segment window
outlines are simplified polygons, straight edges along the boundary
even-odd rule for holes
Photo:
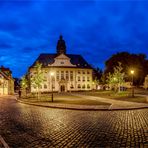
[[[81,85],[79,83],[77,87],[80,89],[81,87]]]
[[[80,70],[79,69],[78,74],[81,74]]]
[[[88,72],[87,70],[87,74],[90,74],[89,70]]]
[[[64,79],[64,71],[61,71],[61,79]]]
[[[85,74],[85,71],[83,71],[83,74]]]
[[[80,79],[80,76],[78,76],[78,81],[82,81]]]
[[[90,77],[87,77],[87,81],[90,81]]]
[[[44,77],[44,81],[47,81],[47,77],[45,75]]]
[[[47,85],[45,83],[44,85],[44,89],[47,89]]]
[[[34,86],[32,87],[35,89],[38,87]]]
[[[64,64],[64,62],[61,62],[61,64]]]
[[[85,89],[85,84],[83,84],[82,88]]]
[[[83,77],[83,81],[85,81],[85,77]]]
[[[70,71],[70,80],[73,81],[73,71]]]
[[[90,89],[90,85],[88,84],[87,83],[87,88]]]
[[[72,90],[74,87],[72,83],[70,87]]]
[[[56,78],[58,82],[59,79],[59,71],[56,72]]]
[[[69,74],[67,70],[66,73],[66,80],[69,80]]]

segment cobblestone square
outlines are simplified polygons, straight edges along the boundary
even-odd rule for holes
[[[82,111],[62,109],[53,109],[22,104],[18,102],[12,98],[4,97],[6,98],[0,98],[0,134],[11,148],[37,148],[41,147],[48,148],[56,148],[65,147],[72,148],[80,147],[96,148],[109,147],[113,148],[128,147],[130,148],[133,147],[148,148],[148,109],[127,110],[119,111]]]

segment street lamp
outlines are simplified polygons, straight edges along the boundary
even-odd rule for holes
[[[134,79],[134,70],[131,70],[132,80],[132,97],[134,97],[134,83],[133,85]]]
[[[52,72],[50,73],[51,77],[52,89],[51,99],[53,103],[53,79],[54,73]]]

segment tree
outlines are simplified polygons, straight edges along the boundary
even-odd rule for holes
[[[37,61],[34,67],[35,71],[36,72],[32,75],[31,80],[31,85],[37,89],[37,97],[39,100],[39,93],[41,85],[42,84],[44,79],[42,70],[41,67],[42,69],[42,64],[38,62]]]
[[[16,93],[20,88],[20,84],[21,80],[18,78],[14,78],[14,89]]]
[[[25,93],[27,97],[27,89],[29,85],[28,86],[29,82],[28,84],[28,78],[27,80],[26,76],[24,76],[21,78],[21,82],[20,85],[21,83],[21,87],[24,91],[25,89]]]
[[[101,78],[102,77],[102,73],[103,73],[101,69],[98,67],[97,68],[93,68],[93,83],[95,87],[96,90],[98,86]]]
[[[115,88],[115,91],[117,87],[118,88],[118,92],[120,92],[120,88],[123,83],[125,82],[124,77],[125,79],[125,73],[123,71],[123,67],[122,67],[120,62],[117,63],[119,64],[115,67],[114,68],[114,72],[111,74],[110,72],[107,77],[107,82],[110,86]]]
[[[123,70],[122,71],[126,74],[127,78],[126,76],[126,81],[131,81],[131,74],[128,72],[132,69],[136,70],[135,71],[134,79],[134,83],[135,85],[139,85],[143,84],[144,79],[145,77],[148,73],[148,60],[146,60],[146,55],[144,54],[131,54],[127,52],[122,52],[115,54],[110,57],[105,63],[106,66],[105,71],[105,75],[108,75],[109,72],[112,73],[114,72],[114,66],[115,68],[118,64],[119,61],[122,65]]]

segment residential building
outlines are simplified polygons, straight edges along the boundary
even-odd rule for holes
[[[14,94],[14,79],[12,77],[12,73],[9,68],[6,68],[2,66],[0,68],[0,95],[5,95]]]
[[[148,75],[146,75],[144,83],[144,88],[147,89],[148,89]]]

